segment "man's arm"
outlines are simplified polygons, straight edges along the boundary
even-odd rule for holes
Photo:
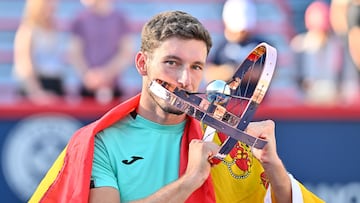
[[[183,202],[198,188],[205,182],[209,175],[211,166],[207,159],[213,154],[216,154],[219,148],[220,147],[211,142],[204,142],[201,140],[191,140],[189,147],[189,154],[187,168],[185,174],[175,181],[165,186],[153,194],[143,199],[133,201],[133,203],[138,203],[167,202]],[[120,203],[120,195],[118,190],[112,187],[100,187],[98,188],[94,188],[90,190],[89,202],[104,203]]]
[[[266,139],[269,143],[261,150],[253,148],[252,151],[255,157],[259,160],[262,165],[269,180],[271,187],[271,192],[277,203],[287,203],[292,202],[292,193],[291,182],[287,172],[281,160],[278,155],[276,150],[275,131],[275,123],[269,120],[268,121],[256,122],[250,123],[246,131],[250,134],[260,138]]]
[[[120,196],[118,190],[112,187],[99,187],[97,188],[93,188],[90,190],[89,199],[89,203],[120,203]]]
[[[152,195],[146,198],[140,200],[132,201],[134,203],[141,203],[145,202],[149,203],[154,202],[184,202],[196,188],[194,188],[195,184],[194,184],[196,177],[193,179],[184,175],[182,177],[168,185],[164,187]],[[89,203],[120,203],[120,195],[118,190],[112,187],[101,187],[97,188],[90,189],[90,196]]]
[[[271,187],[271,193],[272,195],[275,199],[277,203],[288,202],[292,202],[292,191],[291,182],[287,172],[281,160],[279,158],[276,162],[269,164],[264,163],[263,166],[266,174],[269,180]]]

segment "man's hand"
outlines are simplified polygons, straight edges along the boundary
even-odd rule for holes
[[[210,165],[209,159],[210,157],[218,152],[219,148],[219,146],[212,142],[206,142],[202,140],[193,140],[190,142],[189,149],[189,155],[187,168],[184,177],[188,177],[192,181],[192,185],[195,189],[196,188],[200,187],[205,181],[208,177],[210,173],[211,163]]]
[[[253,122],[248,125],[246,132],[256,137],[264,139],[268,142],[263,149],[252,148],[252,152],[255,157],[259,160],[262,165],[269,180],[271,186],[272,194],[275,198],[277,202],[292,202],[292,193],[291,182],[286,170],[282,162],[277,153],[276,147],[275,130],[275,123],[270,120],[266,120],[268,121]]]
[[[275,131],[275,123],[271,120],[265,120],[267,121],[253,122],[250,123],[245,131],[249,134],[256,137],[263,139],[264,139],[268,142],[263,149],[260,149],[252,148],[252,151],[255,157],[263,164],[271,163],[275,161],[278,161],[279,157],[278,157],[276,148]]]

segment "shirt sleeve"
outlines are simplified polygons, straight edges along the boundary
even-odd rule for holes
[[[103,133],[104,132],[101,132],[96,135],[95,140],[94,156],[93,161],[91,179],[92,182],[94,187],[101,187],[108,186],[113,187],[119,190],[116,177],[112,168],[108,154],[106,148],[102,139]]]
[[[290,174],[288,174],[291,181],[292,193],[292,203],[324,203],[326,202],[322,200],[314,194],[308,190],[300,183]],[[272,201],[271,192],[271,185],[270,185],[267,190],[266,195],[264,199],[264,203],[271,203],[276,201]]]

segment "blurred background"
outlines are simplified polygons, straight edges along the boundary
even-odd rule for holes
[[[278,50],[277,68],[269,92],[256,115],[256,120],[275,119],[278,150],[288,171],[315,193],[328,202],[345,203],[360,202],[360,155],[358,148],[360,141],[360,30],[360,3],[356,0],[329,0],[323,1],[299,0],[102,0],[0,0],[0,174],[0,195],[3,202],[26,202],[46,172],[75,130],[97,119],[113,106],[138,93],[141,87],[141,80],[133,64],[135,52],[139,49],[141,26],[151,17],[159,12],[167,10],[183,10],[197,17],[211,32],[214,44],[209,56],[209,71],[205,73],[204,88],[209,80],[214,79],[215,71],[226,72],[234,69],[220,69],[228,62],[215,59],[230,57],[225,53],[229,52],[238,57],[248,52],[260,41],[266,41]],[[226,3],[232,3],[232,11],[224,10]],[[241,63],[242,57],[235,62]]]

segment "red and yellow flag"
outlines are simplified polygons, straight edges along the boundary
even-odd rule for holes
[[[90,179],[91,175],[94,150],[94,139],[96,134],[100,131],[106,128],[123,118],[136,109],[139,105],[140,95],[138,95],[115,107],[98,120],[78,130],[70,140],[68,144],[58,157],[43,179],[30,199],[30,203],[46,202],[47,203],[65,203],[74,202],[79,203],[88,202],[90,187]],[[225,161],[213,167],[211,174],[213,180],[209,177],[204,184],[187,199],[186,203],[215,203],[215,198],[214,190],[216,190],[218,202],[263,202],[268,182],[263,180],[263,170],[261,165],[254,158],[254,162],[250,162],[252,154],[239,142],[239,148],[233,150],[235,154],[230,153]],[[188,150],[189,144],[192,139],[202,139],[202,128],[198,121],[193,118],[188,117],[181,143],[180,162],[179,177],[185,173],[188,159]],[[323,202],[299,183],[301,189],[302,199],[307,203]],[[245,177],[250,170],[252,174],[259,174],[254,176],[259,181],[244,181],[244,178],[234,179],[234,175],[237,176]],[[223,141],[217,134],[214,141],[219,144]],[[224,165],[227,160],[230,163],[236,159],[238,163],[230,165]],[[257,194],[248,192],[252,189],[255,189]],[[250,196],[246,199],[246,194]]]
[[[88,202],[90,187],[90,182],[94,149],[94,139],[96,134],[100,131],[108,127],[126,116],[138,107],[140,99],[140,95],[138,95],[115,107],[98,120],[78,130],[70,140],[68,144],[58,157],[41,182],[28,202],[33,203],[43,202],[50,203],[52,202],[61,203],[78,202],[76,203]],[[188,121],[186,125],[181,145],[180,164],[179,176],[185,173],[187,164],[189,143],[193,139],[202,139],[202,133],[201,127],[198,121],[188,116]],[[210,176],[205,183],[188,198],[187,203],[194,203],[205,202],[210,203],[215,202],[215,197]]]

